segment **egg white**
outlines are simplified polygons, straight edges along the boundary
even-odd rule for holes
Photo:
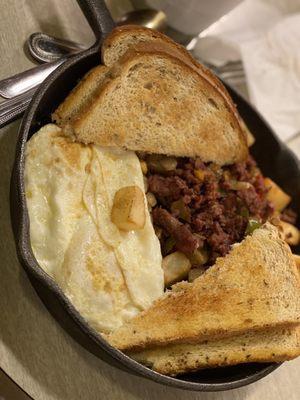
[[[161,266],[162,259],[159,242],[155,234],[145,200],[146,222],[142,230],[127,232],[121,231],[112,223],[110,217],[115,192],[122,187],[136,185],[144,192],[143,177],[138,158],[134,152],[96,146],[86,146],[72,142],[62,134],[61,129],[54,125],[50,124],[42,128],[27,142],[25,170],[25,180],[27,203],[30,221],[30,233],[32,249],[39,264],[48,274],[54,278],[84,318],[98,331],[108,333],[120,326],[128,319],[150,306],[152,302],[163,294],[163,272]]]

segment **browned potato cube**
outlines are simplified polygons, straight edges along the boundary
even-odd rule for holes
[[[183,279],[183,278],[187,277],[188,273],[191,268],[191,264],[189,260],[183,253],[179,252],[174,252],[164,257],[162,262],[162,266],[164,273],[164,278],[165,286],[168,286]]]
[[[137,186],[128,186],[120,189],[115,193],[111,216],[112,222],[120,229],[126,231],[142,229],[144,227],[146,215],[145,214],[145,201],[143,191]]]
[[[281,211],[290,203],[291,199],[291,197],[287,194],[273,181],[269,178],[265,178],[264,180],[265,184],[266,187],[270,189],[267,195],[268,200],[274,204],[275,210],[276,211]]]
[[[293,225],[284,221],[280,221],[279,230],[281,233],[282,239],[286,241],[289,245],[296,245],[299,243],[300,239],[300,233],[298,229]]]

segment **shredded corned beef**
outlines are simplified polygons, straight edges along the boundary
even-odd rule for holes
[[[201,249],[206,251],[208,255],[207,265],[212,265],[217,257],[226,255],[229,251],[232,244],[241,241],[245,235],[250,217],[262,223],[273,213],[273,206],[267,199],[267,189],[264,184],[263,178],[253,159],[249,157],[247,161],[222,168],[212,163],[204,163],[198,159],[178,158],[176,170],[164,171],[150,170],[147,175],[149,191],[153,193],[157,200],[157,204],[152,211],[153,221],[155,228],[159,228],[161,232],[160,238],[162,250],[164,256],[176,250],[180,251],[190,256],[197,250]],[[286,212],[285,219],[291,221],[295,216],[290,212]]]

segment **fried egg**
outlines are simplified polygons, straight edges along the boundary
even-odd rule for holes
[[[138,185],[144,193],[143,176],[138,158],[134,152],[71,142],[56,125],[49,124],[42,128],[27,142],[25,166],[25,185],[30,224],[30,234],[32,249],[38,263],[59,285],[70,300],[89,324],[101,333],[108,333],[120,326],[127,320],[148,307],[163,294],[163,271],[161,265],[162,259],[159,242],[154,232],[145,200],[146,221],[143,229],[129,232],[121,231],[112,222],[110,217],[115,192],[125,186]]]

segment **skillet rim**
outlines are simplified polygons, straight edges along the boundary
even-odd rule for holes
[[[11,219],[14,220],[14,214],[17,208],[19,221],[14,221],[14,235],[19,259],[28,276],[32,276],[39,282],[53,292],[64,309],[85,335],[95,343],[117,363],[121,364],[119,367],[125,368],[127,372],[150,379],[156,382],[181,389],[207,392],[228,390],[244,386],[259,380],[279,367],[281,363],[262,364],[257,371],[247,376],[226,382],[204,383],[183,380],[179,378],[170,377],[156,372],[135,361],[117,349],[113,347],[92,328],[88,324],[71,303],[56,283],[38,264],[32,252],[30,243],[29,220],[26,203],[24,175],[25,157],[25,148],[29,132],[38,107],[43,100],[44,96],[54,81],[74,64],[96,54],[99,50],[99,44],[71,58],[64,63],[47,78],[36,92],[25,114],[19,129],[14,166],[12,175],[11,194],[10,198],[11,204]],[[39,293],[38,294],[39,298],[44,302]]]

